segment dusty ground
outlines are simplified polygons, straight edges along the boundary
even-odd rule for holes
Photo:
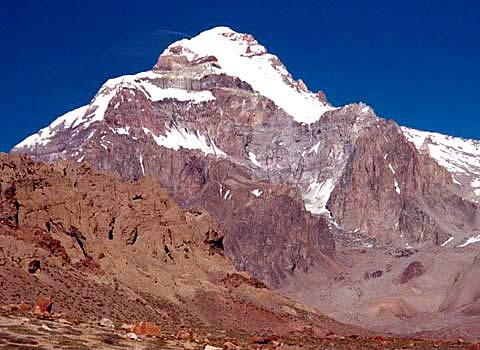
[[[333,334],[325,337],[314,337],[302,336],[286,338],[276,337],[255,337],[250,334],[234,335],[227,332],[211,333],[203,331],[198,332],[193,330],[184,328],[181,333],[173,329],[162,330],[162,334],[157,337],[141,337],[137,340],[128,339],[127,330],[103,328],[94,323],[86,323],[73,320],[60,319],[52,316],[40,318],[29,314],[19,315],[10,315],[2,314],[0,318],[0,349],[17,350],[67,349],[71,350],[104,349],[134,349],[138,350],[171,349],[208,349],[207,346],[231,349],[284,349],[288,350],[307,349],[327,349],[350,350],[382,349],[386,350],[405,349],[480,349],[480,345],[465,342],[461,340],[447,342],[412,339],[391,339],[380,337],[369,338],[357,336],[341,337]]]
[[[345,249],[339,253],[339,258],[345,269],[336,276],[327,278],[323,272],[301,276],[285,285],[281,292],[297,300],[314,306],[334,319],[367,328],[375,332],[441,338],[445,339],[460,337],[475,340],[480,338],[480,315],[476,304],[480,291],[478,280],[476,257],[480,251],[474,245],[464,248],[446,248],[427,246],[419,249],[403,250],[388,250],[372,248],[356,249]]]

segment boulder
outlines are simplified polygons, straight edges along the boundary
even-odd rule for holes
[[[111,329],[115,328],[114,322],[107,318],[102,318],[99,323],[100,326],[107,328],[111,328]]]
[[[420,276],[424,274],[425,270],[424,266],[421,262],[417,261],[413,261],[415,262],[410,263],[404,271],[400,277],[399,282],[400,284],[404,284],[408,282],[412,279]]]
[[[131,333],[127,333],[126,336],[128,339],[138,341],[140,340],[137,334],[130,332]]]
[[[145,336],[159,336],[161,335],[161,331],[159,327],[149,322],[142,322],[135,324],[132,329],[132,332],[138,335]]]
[[[191,334],[188,332],[184,330],[181,330],[177,332],[176,337],[177,339],[184,340],[191,339]]]
[[[53,302],[51,298],[45,297],[39,297],[33,309],[33,313],[36,314],[48,314],[52,312]]]
[[[35,260],[30,261],[30,262],[28,266],[28,272],[32,274],[36,273],[39,268],[40,270],[40,261],[35,259]]]
[[[227,350],[239,350],[240,348],[239,346],[231,342],[226,342],[223,344],[223,348]]]
[[[210,345],[206,345],[204,349],[205,350],[223,350],[222,348],[216,347]]]

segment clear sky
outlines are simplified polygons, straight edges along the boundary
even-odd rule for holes
[[[479,96],[480,66],[480,1],[415,0],[389,1],[352,0],[322,1],[245,1],[241,0],[221,1],[156,0],[152,1],[108,0],[84,1],[35,1],[3,1],[0,13],[0,103],[1,107],[0,151],[7,151],[20,140],[48,124],[61,114],[89,102],[103,82],[108,78],[151,69],[159,55],[169,43],[219,25],[229,26],[238,31],[251,33],[273,53],[277,54],[295,78],[302,78],[312,90],[324,90],[334,106],[362,100],[373,106],[379,115],[394,119],[400,124],[470,138],[480,138],[480,100]]]

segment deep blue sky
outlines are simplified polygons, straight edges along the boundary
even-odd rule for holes
[[[401,124],[471,138],[480,138],[480,100],[479,96],[480,68],[480,27],[478,18],[480,11],[479,1],[423,1],[419,0],[385,1],[352,0],[338,1],[217,1],[171,1],[167,0],[145,1],[39,1],[3,1],[0,13],[0,98],[2,125],[0,137],[0,151],[5,151],[28,135],[47,125],[60,114],[87,103],[107,78],[150,69],[161,52],[169,43],[182,37],[178,32],[192,35],[216,25],[227,25],[238,31],[251,33],[273,53],[278,55],[295,78],[302,78],[312,90],[324,89],[332,103],[338,105],[362,100],[373,106],[379,115],[395,119]]]

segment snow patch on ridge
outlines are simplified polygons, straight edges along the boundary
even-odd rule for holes
[[[42,146],[46,145],[50,140],[60,129],[67,129],[74,123],[76,119],[82,117],[90,106],[86,105],[78,108],[67,113],[59,117],[53,122],[48,126],[42,129],[35,134],[31,135],[21,142],[14,147],[17,148],[29,148],[33,147],[37,145]]]
[[[197,131],[194,134],[185,129],[179,129],[175,128],[166,130],[166,135],[157,136],[152,131],[147,128],[143,127],[144,133],[153,137],[153,138],[158,145],[169,149],[178,150],[181,148],[201,150],[205,155],[213,154],[219,157],[227,157],[226,153],[220,150],[210,138],[208,139]]]
[[[464,139],[431,132],[428,132],[402,127],[403,132],[409,141],[413,142],[418,150],[429,155],[441,166],[445,168],[452,173],[452,180],[454,184],[466,186],[470,185],[474,195],[480,196],[480,140]]]
[[[308,153],[310,154],[314,152],[317,153],[318,153],[319,147],[321,142],[320,141],[318,142],[313,146],[310,149]]]
[[[456,247],[461,248],[474,243],[480,242],[480,233],[479,235],[472,237],[469,238],[466,242]]]
[[[300,87],[298,83],[294,81],[292,77],[276,56],[271,54],[250,35],[238,33],[227,27],[218,27],[203,32],[191,39],[184,39],[171,44],[160,56],[182,55],[190,61],[207,56],[215,56],[221,68],[217,70],[219,74],[224,73],[230,76],[236,77],[250,84],[252,88],[271,100],[279,107],[293,117],[296,122],[308,124],[315,122],[326,112],[337,109],[320,100],[315,94]]]
[[[262,167],[260,163],[257,161],[256,156],[253,152],[248,152],[248,155],[250,160],[254,165],[258,167]]]
[[[179,101],[190,101],[196,103],[206,102],[216,99],[210,91],[190,91],[174,88],[161,88],[149,82],[143,82],[141,86],[144,90],[148,92],[149,97],[154,101],[160,101],[166,99],[175,99]]]
[[[431,157],[435,159],[439,164],[451,172],[456,173],[473,173],[480,176],[480,141],[476,140],[469,140],[445,135],[437,133],[421,131],[404,127],[401,127],[402,130],[409,141],[413,142],[418,150],[422,151],[427,150]]]
[[[232,198],[231,190],[227,190],[223,196],[224,201],[225,200],[228,200]]]
[[[126,126],[128,127],[120,128],[113,129],[114,132],[120,135],[129,135],[129,133],[130,127]]]
[[[228,200],[232,198],[232,193],[230,189],[226,189],[228,190],[224,192],[224,188],[222,184],[219,184],[219,193],[221,198],[225,200]]]
[[[91,100],[90,104],[76,109],[61,116],[48,126],[37,133],[30,136],[14,147],[16,148],[33,147],[37,145],[44,146],[49,143],[51,139],[58,131],[70,128],[88,128],[91,124],[104,120],[106,112],[112,99],[121,89],[126,88],[133,89],[129,92],[134,98],[136,94],[135,91],[143,93],[149,99],[153,102],[161,101],[167,99],[173,99],[184,102],[201,103],[216,100],[211,91],[192,91],[175,88],[162,88],[151,82],[161,77],[161,74],[152,71],[148,71],[131,75],[127,75],[107,80],[102,86],[96,96]],[[122,128],[112,129],[113,132],[122,135],[128,135],[128,128]],[[118,101],[113,108],[115,109],[119,107],[120,103]],[[131,101],[132,97],[127,99]]]
[[[309,186],[307,190],[303,195],[303,198],[305,205],[306,210],[314,214],[330,214],[326,207],[326,205],[335,186],[335,180],[330,178],[322,182],[312,181]]]
[[[133,75],[127,75],[107,80],[101,88],[90,104],[89,113],[77,119],[73,125],[74,128],[82,124],[86,129],[90,124],[103,120],[111,99],[123,88],[132,88],[131,95],[135,97],[135,91],[140,91],[146,95],[151,101],[155,102],[167,99],[175,99],[179,101],[190,101],[194,103],[199,103],[209,101],[215,99],[210,91],[190,91],[174,88],[162,88],[152,83],[152,81],[161,77],[161,74],[151,71],[137,73]],[[118,107],[117,103],[114,108]],[[127,101],[131,101],[130,97]]]
[[[262,195],[263,191],[262,191],[258,189],[255,189],[250,192],[255,196],[258,197]]]
[[[139,160],[141,167],[143,176],[144,174],[145,176],[145,171],[143,157],[140,153]]]
[[[392,165],[391,164],[390,162],[388,165],[393,174],[395,175],[395,170],[394,170]]]
[[[401,192],[399,185],[395,177],[396,172],[395,171],[392,165],[391,164],[390,162],[388,165],[388,166],[394,176],[394,182],[395,192],[396,190],[397,194],[400,194]]]
[[[452,236],[450,237],[446,240],[446,241],[441,244],[441,247],[444,247],[445,246],[453,240],[454,240],[454,237]]]
[[[395,178],[394,181],[395,191],[396,191],[398,195],[399,193],[400,195],[401,191],[398,183]]]

